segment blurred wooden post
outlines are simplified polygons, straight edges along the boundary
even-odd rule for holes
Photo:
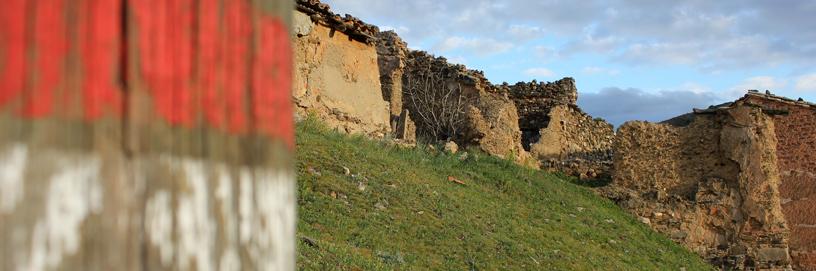
[[[295,257],[295,190],[292,164],[294,143],[290,95],[292,68],[288,29],[292,3],[282,0],[5,0],[0,12],[0,241],[0,270],[293,270]]]

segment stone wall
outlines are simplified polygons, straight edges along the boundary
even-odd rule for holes
[[[396,127],[399,120],[399,116],[403,113],[402,96],[402,78],[404,71],[408,52],[407,45],[394,31],[385,31],[377,34],[378,39],[377,46],[378,60],[380,75],[380,80],[382,87],[382,94],[385,100],[390,102],[390,110],[392,127]]]
[[[323,4],[304,5],[315,1],[298,1],[298,9],[293,16],[293,37],[295,61],[294,100],[300,115],[314,114],[322,119],[330,126],[343,132],[365,134],[379,139],[392,132],[390,108],[389,103],[382,97],[377,49],[374,45],[376,28],[362,23],[355,19],[342,19],[325,9],[319,9]]]
[[[511,99],[501,93],[486,79],[481,71],[469,70],[464,66],[448,63],[445,58],[437,57],[421,51],[412,51],[407,54],[405,69],[402,80],[403,90],[403,107],[410,111],[416,123],[417,133],[431,140],[453,140],[463,146],[474,146],[490,154],[502,157],[516,159],[520,161],[527,160],[528,156],[521,146],[521,133],[518,127],[518,115]],[[439,121],[446,122],[453,128],[440,132],[432,131]],[[441,104],[441,108],[429,103],[430,100]]]
[[[519,113],[518,123],[522,133],[522,145],[532,156],[540,161],[543,168],[553,171],[558,171],[582,178],[609,178],[611,167],[611,149],[614,132],[612,125],[600,119],[595,119],[580,110],[576,104],[578,95],[574,79],[570,78],[565,78],[554,82],[521,82],[514,85],[505,84],[498,87],[503,91],[509,94]]]
[[[776,128],[775,132],[778,142],[777,153],[780,172],[782,181],[780,187],[783,211],[791,231],[790,241],[791,255],[796,270],[816,270],[816,105],[772,95],[752,92],[744,97],[740,102],[758,105],[787,113],[774,116],[774,121]]]
[[[699,254],[717,266],[726,269],[745,269],[782,270],[791,266],[788,248],[788,228],[783,215],[779,193],[780,180],[777,165],[776,140],[772,118],[759,108],[747,106],[731,106],[703,112],[696,115],[688,126],[682,127],[641,122],[627,122],[618,131],[614,148],[614,169],[613,183],[601,191],[655,229]]]
[[[502,85],[516,105],[520,116],[519,125],[524,135],[525,148],[528,148],[530,144],[534,143],[539,129],[547,127],[549,120],[549,113],[555,106],[562,105],[576,105],[577,99],[577,90],[574,79],[568,77],[554,82],[536,82],[535,80],[531,82],[520,82],[513,85]]]
[[[530,152],[532,156],[542,162],[542,168],[561,172],[584,179],[603,178],[608,179],[612,168],[612,144],[614,136],[613,126],[602,120],[596,119],[580,111],[577,107],[565,105],[557,105],[551,109],[547,117],[549,121],[547,126],[539,130],[540,135],[537,141],[532,143],[530,147]]]

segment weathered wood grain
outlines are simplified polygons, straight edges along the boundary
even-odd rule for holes
[[[291,77],[291,53],[288,37],[289,0],[6,0],[0,14],[0,222],[0,270],[294,270],[295,198],[292,166],[293,134],[290,97]]]

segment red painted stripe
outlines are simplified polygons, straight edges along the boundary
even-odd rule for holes
[[[120,1],[100,0],[85,0],[79,14],[78,30],[83,69],[83,102],[86,120],[98,120],[106,111],[120,117],[122,108],[122,100],[121,89],[118,83],[120,73],[119,69],[120,65],[119,58],[122,40],[120,11],[121,5]]]
[[[32,81],[32,88],[28,95],[24,95],[24,106],[20,112],[24,117],[35,118],[45,117],[53,112],[54,100],[54,92],[62,78],[64,58],[67,52],[67,43],[63,0],[42,0],[36,2],[35,9],[34,34],[34,46],[36,50],[34,57],[35,72],[29,75],[34,77]]]
[[[137,38],[138,59],[126,60],[136,62],[139,76],[152,100],[156,116],[172,125],[186,127],[205,126],[237,134],[253,132],[283,139],[292,147],[294,142],[290,95],[292,71],[291,47],[286,24],[277,17],[256,14],[248,0],[125,0],[134,20],[134,35],[125,38],[121,23],[121,0],[42,0],[35,2],[24,0],[7,0],[0,12],[0,108],[8,109],[10,105],[25,118],[39,118],[53,115],[55,107],[64,108],[72,105],[69,97],[55,99],[55,93],[72,95],[63,82],[66,70],[79,68],[81,97],[85,120],[92,121],[107,115],[121,117],[124,99],[120,82],[124,76],[122,50],[128,38]],[[68,36],[75,33],[78,57],[78,67],[67,67]],[[66,17],[74,12],[72,26],[77,29],[68,29]],[[29,10],[33,18],[25,18]],[[17,98],[23,103],[11,103]],[[196,123],[199,116],[203,123]]]
[[[247,127],[245,96],[248,89],[248,64],[249,42],[251,38],[252,31],[250,17],[251,11],[248,6],[247,1],[241,0],[226,1],[225,14],[226,33],[222,39],[225,51],[224,53],[225,81],[224,90],[228,120],[228,128],[230,132],[237,133],[246,133]]]
[[[259,38],[260,44],[256,49],[253,67],[253,113],[256,121],[255,125],[261,133],[276,138],[284,139],[290,147],[294,147],[294,140],[293,115],[290,101],[292,82],[292,51],[289,38],[289,34],[285,24],[279,18],[264,16],[260,20]]]
[[[221,42],[223,37],[219,34],[221,31],[221,19],[218,0],[199,0],[198,37],[198,79],[197,86],[200,92],[201,98],[201,108],[204,112],[205,121],[214,128],[219,129],[225,128],[226,115],[225,108],[226,103],[222,96],[222,88],[224,80],[223,57],[223,46]]]
[[[9,102],[23,91],[26,67],[25,58],[26,47],[25,36],[26,8],[27,0],[6,0],[1,9],[0,7],[0,108],[4,108]]]

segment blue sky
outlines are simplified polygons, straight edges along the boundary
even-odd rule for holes
[[[494,83],[537,80],[552,81],[565,77],[575,77],[579,90],[579,105],[590,114],[604,118],[617,125],[629,120],[660,121],[702,107],[736,99],[748,89],[770,90],[777,94],[816,102],[816,1],[700,0],[679,1],[625,0],[413,0],[326,0],[336,13],[351,14],[384,29],[394,29],[413,49],[420,49],[482,71]]]

